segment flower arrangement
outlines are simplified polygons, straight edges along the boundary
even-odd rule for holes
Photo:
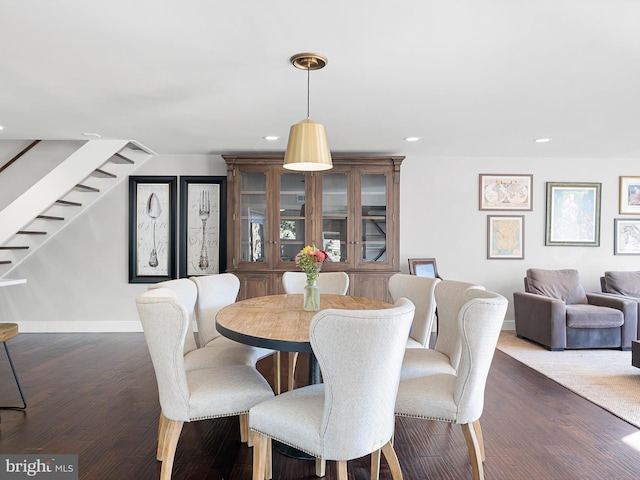
[[[328,254],[324,251],[316,248],[314,245],[310,246],[306,245],[295,257],[295,263],[306,275],[308,283],[316,282],[323,263],[328,258]]]

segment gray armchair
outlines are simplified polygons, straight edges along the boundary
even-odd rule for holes
[[[640,321],[640,271],[606,271],[604,276],[600,277],[601,286],[603,294],[620,296],[625,299],[635,301],[638,306],[638,317]],[[637,333],[640,340],[640,328]]]
[[[516,331],[518,337],[531,340],[553,350],[588,348],[618,348],[625,350],[631,349],[631,341],[637,337],[638,308],[636,302],[616,296],[592,293],[586,293],[580,283],[578,271],[572,269],[558,270],[528,269],[524,280],[526,292],[514,292],[514,304]]]

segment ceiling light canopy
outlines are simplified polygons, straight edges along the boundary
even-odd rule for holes
[[[332,169],[332,162],[325,127],[321,124],[314,122],[309,118],[310,78],[310,71],[321,69],[328,63],[328,59],[322,55],[314,53],[300,53],[291,57],[291,63],[297,68],[307,70],[307,118],[291,127],[283,166],[287,169],[301,171],[319,171]]]

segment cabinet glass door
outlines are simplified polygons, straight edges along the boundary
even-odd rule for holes
[[[328,255],[327,261],[334,262],[349,262],[347,243],[348,239],[347,235],[348,229],[348,175],[345,173],[326,173],[322,175],[322,248]]]
[[[363,174],[361,178],[361,254],[360,260],[364,262],[387,262],[387,242],[386,238],[387,232],[387,176],[383,174]]]
[[[241,174],[240,211],[240,261],[245,262],[266,262],[266,242],[267,222],[266,207],[267,203],[266,192],[266,174],[262,172],[246,172]]]
[[[305,179],[305,174],[281,173],[280,178],[279,217],[279,242],[280,262],[289,263],[295,261],[295,255],[305,247],[305,208],[306,202]]]

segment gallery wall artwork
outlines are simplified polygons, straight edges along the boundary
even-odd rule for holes
[[[614,255],[640,255],[640,219],[634,219],[616,218],[614,221]]]
[[[511,216],[503,215],[489,215],[487,218],[487,259],[524,259],[524,215]]]
[[[479,174],[479,182],[480,210],[502,210],[523,211],[532,210],[532,189],[533,175],[529,174]]]
[[[545,245],[584,246],[600,246],[600,209],[601,183],[569,183],[547,182],[546,215],[546,230]]]
[[[619,214],[640,215],[640,177],[634,176],[620,176],[619,207]]]

